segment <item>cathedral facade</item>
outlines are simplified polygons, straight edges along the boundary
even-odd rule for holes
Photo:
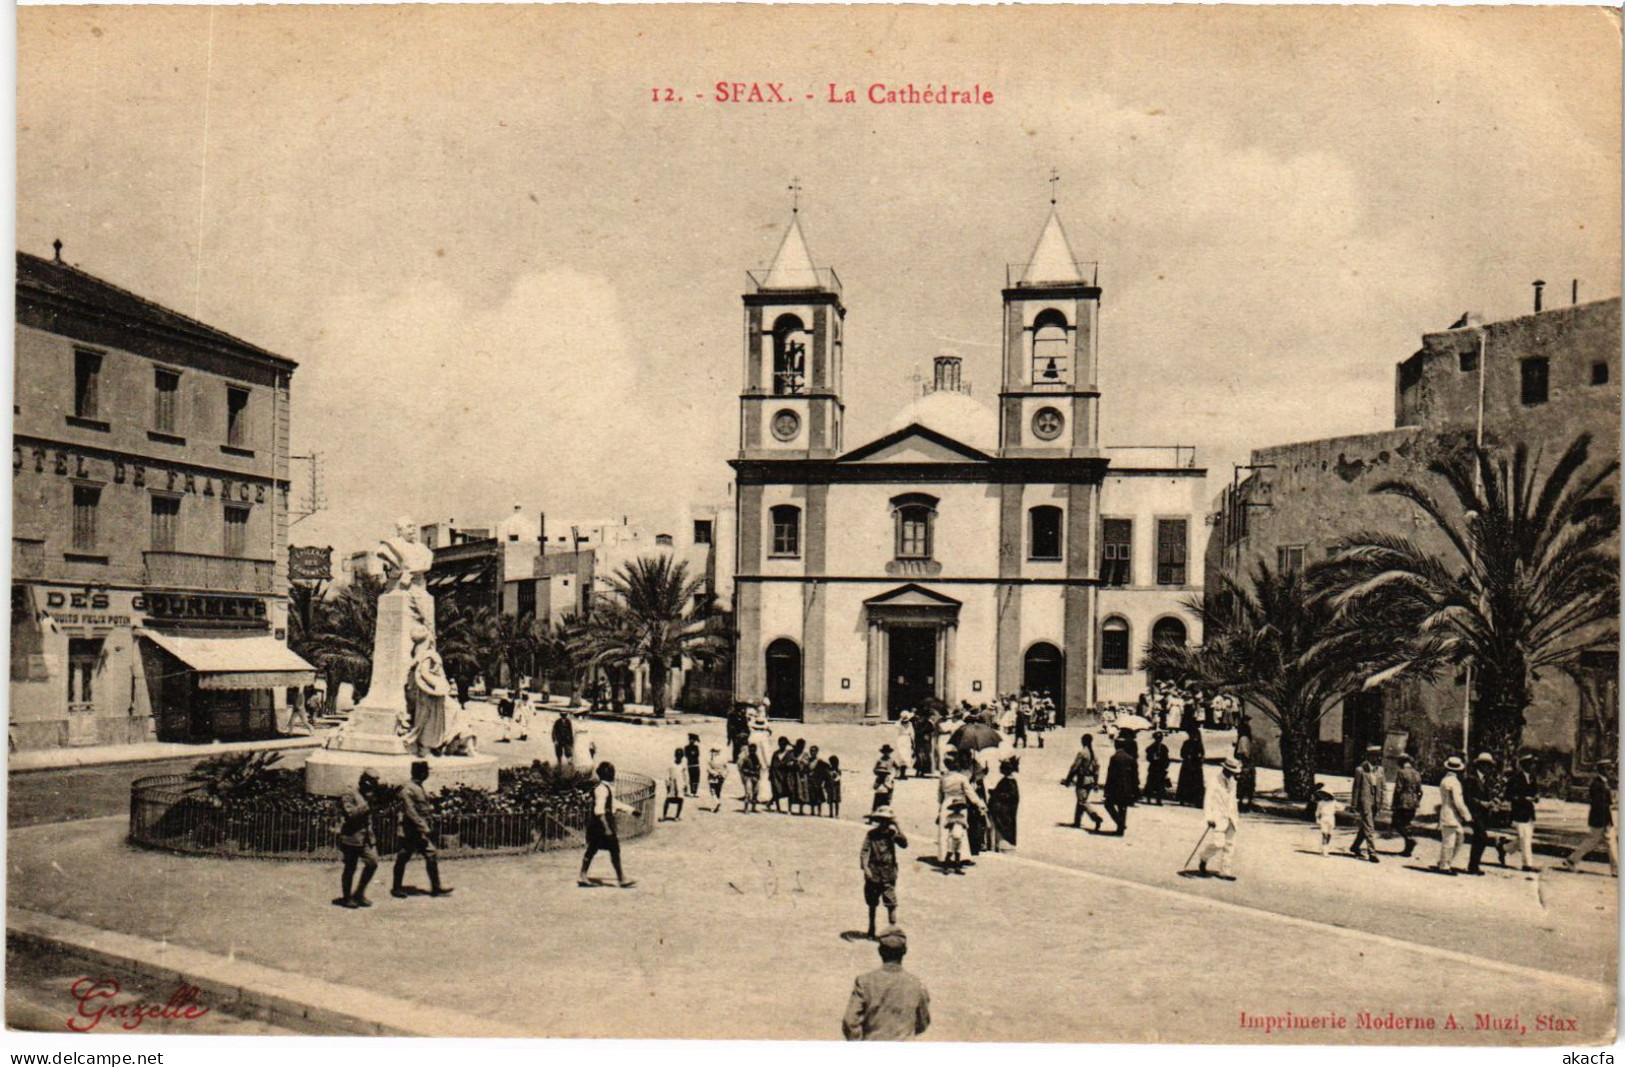
[[[1052,212],[1028,262],[1011,268],[1003,292],[1001,383],[996,415],[963,391],[957,357],[940,356],[929,391],[902,411],[889,434],[848,447],[843,438],[844,302],[835,271],[815,266],[795,217],[769,270],[752,273],[745,295],[746,355],[736,459],[735,694],[744,701],[767,698],[772,716],[813,721],[890,720],[928,698],[976,703],[1023,690],[1044,692],[1074,713],[1103,701],[1132,701],[1147,683],[1138,666],[1140,649],[1151,640],[1199,641],[1199,622],[1183,603],[1202,586],[1201,555],[1191,550],[1204,519],[1205,477],[1190,448],[1103,450],[1098,439],[1097,331],[1101,290],[1074,257],[1058,215]]]

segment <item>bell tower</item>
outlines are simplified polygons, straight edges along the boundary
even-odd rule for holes
[[[1092,456],[1098,454],[1097,320],[1101,293],[1092,268],[1076,262],[1052,199],[1050,215],[1027,263],[1009,264],[1003,296],[1004,320],[1002,387],[1000,395],[1000,450],[1003,455]]]
[[[833,269],[814,267],[799,220],[796,210],[769,270],[747,272],[749,286],[743,296],[745,312],[745,378],[740,407],[740,459],[785,458],[830,458],[841,452],[844,409],[840,399],[843,364],[844,309],[839,281]]]

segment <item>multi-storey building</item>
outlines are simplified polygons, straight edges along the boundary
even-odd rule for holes
[[[1098,320],[1101,291],[1092,268],[1076,260],[1057,215],[1051,214],[1028,261],[1008,267],[1003,294],[1001,387],[995,412],[967,395],[956,356],[939,356],[932,391],[908,404],[887,435],[852,448],[844,443],[844,293],[834,270],[814,266],[798,220],[793,220],[769,270],[752,274],[745,294],[746,346],[736,473],[736,693],[744,700],[767,698],[775,716],[848,721],[891,718],[929,698],[978,702],[1023,689],[1047,693],[1074,712],[1099,701],[1134,699],[1145,685],[1138,654],[1150,640],[1200,640],[1199,623],[1183,602],[1202,586],[1201,561],[1190,552],[1206,479],[1189,449],[1109,451],[1098,444]]]
[[[289,381],[296,363],[133,294],[61,261],[17,254],[10,742],[18,748],[257,737],[273,734],[279,690],[313,681],[311,667],[286,648]]]

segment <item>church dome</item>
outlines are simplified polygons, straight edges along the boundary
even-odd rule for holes
[[[889,430],[896,431],[917,423],[962,443],[989,453],[997,449],[998,419],[995,411],[962,392],[942,390],[928,393],[903,408],[892,421]]]
[[[498,540],[505,541],[517,540],[522,541],[535,541],[539,532],[538,520],[524,514],[521,504],[515,504],[513,512],[507,517],[497,524],[496,535]]]

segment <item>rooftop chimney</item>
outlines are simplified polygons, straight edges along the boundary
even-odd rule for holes
[[[1571,287],[1571,304],[1577,305],[1578,301],[1578,278],[1572,280]]]
[[[1543,301],[1543,290],[1546,283],[1542,280],[1536,280],[1533,282],[1534,296],[1534,312],[1538,313],[1542,311]]]

